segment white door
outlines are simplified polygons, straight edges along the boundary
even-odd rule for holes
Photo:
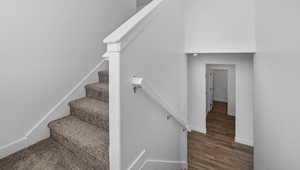
[[[207,75],[205,76],[207,76],[206,80],[207,80],[206,84],[207,86],[206,90],[207,90],[206,94],[207,98],[207,112],[210,112],[212,110],[213,106],[214,90],[213,86],[214,82],[214,76],[213,71],[209,70],[207,70]]]

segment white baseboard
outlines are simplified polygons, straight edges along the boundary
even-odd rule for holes
[[[143,163],[145,160],[146,153],[146,149],[142,150],[138,156],[136,158],[127,169],[128,170],[135,170],[140,169],[137,167],[140,167]]]
[[[183,161],[179,161],[161,160],[155,160],[147,159],[142,165],[139,170],[171,170],[180,170],[184,168],[187,168],[187,162]]]
[[[253,140],[249,140],[244,138],[236,137],[235,138],[235,142],[238,143],[250,146],[254,147],[253,146]]]
[[[85,95],[85,90],[84,86],[88,83],[98,81],[97,71],[103,70],[106,68],[104,62],[106,61],[102,60],[73,87],[65,96],[46,113],[44,117],[37,122],[24,136],[6,145],[0,147],[0,159],[27,147],[49,137],[50,133],[48,126],[49,122],[63,117],[69,115],[69,108],[68,104],[70,101]]]
[[[235,118],[235,113],[227,113],[227,115],[234,116]]]
[[[146,149],[143,149],[137,156],[127,169],[128,170],[168,170],[180,170],[184,168],[187,168],[187,162],[185,161],[179,161],[163,160],[159,160],[151,159],[147,158],[147,154]]]
[[[229,101],[222,99],[214,99],[214,101],[219,102],[227,103]]]
[[[205,134],[207,133],[207,129],[206,128],[194,127],[196,126],[191,126],[191,129],[194,131]]]
[[[256,48],[246,48],[244,49],[242,48],[238,49],[196,49],[198,50],[190,49],[185,49],[185,53],[187,54],[191,54],[195,53],[200,54],[209,54],[214,53],[212,54],[218,53],[216,54],[222,53],[226,53],[224,54],[229,53],[256,53]]]

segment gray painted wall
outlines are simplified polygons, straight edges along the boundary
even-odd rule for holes
[[[142,8],[146,5],[152,1],[153,0],[136,0],[136,5],[137,9],[141,9]]]
[[[105,47],[102,43],[103,38],[126,19],[135,12],[135,1],[131,0],[127,1],[119,0],[103,0],[99,1],[95,0],[88,1],[74,0],[70,1],[52,0],[29,0],[25,1],[13,0],[2,0],[0,3],[0,18],[1,22],[0,31],[0,75],[1,79],[0,88],[1,117],[0,122],[0,147],[17,140],[22,137],[70,90],[102,59],[101,56],[105,51]]]
[[[299,19],[300,13],[300,1],[292,0],[281,1],[277,0],[271,2],[267,0],[256,0],[256,25],[257,53],[254,59],[255,85],[255,101],[254,132],[254,142],[255,146],[254,155],[255,170],[300,170],[300,147],[299,143],[300,139],[300,135],[299,131],[300,127],[299,95],[300,79],[299,80],[300,69],[299,65],[300,61],[300,47],[299,49],[300,39],[299,33],[300,27]]]
[[[183,132],[181,127],[174,119],[166,120],[166,111],[142,90],[138,90],[137,94],[133,94],[132,86],[129,82],[133,75],[139,76],[143,77],[145,82],[169,104],[173,109],[177,111],[177,116],[183,120],[187,120],[186,70],[186,59],[184,55],[184,40],[182,0],[164,0],[149,18],[151,20],[144,29],[136,29],[140,32],[126,47],[122,53],[120,58],[121,88],[121,102],[122,156],[122,169],[127,169],[141,151],[145,149],[147,154],[146,159],[165,160],[172,161],[187,160],[181,154],[186,154],[186,140],[182,139],[186,137],[186,133]],[[169,29],[171,25],[173,29]]]
[[[213,70],[214,76],[213,89],[214,87],[214,101],[216,101],[227,102],[228,98],[228,94],[227,96],[228,90],[228,71],[226,70]]]
[[[237,51],[241,52],[246,51],[251,51],[255,49],[255,35],[254,16],[255,12],[254,5],[254,0],[228,0],[224,1],[216,0],[186,0],[184,4],[185,12],[185,49],[187,53],[211,51],[220,52],[233,51]]]

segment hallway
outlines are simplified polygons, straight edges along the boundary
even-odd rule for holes
[[[214,107],[212,111],[208,113],[206,122],[207,130],[207,134],[198,133],[194,131],[188,134],[188,152],[189,170],[253,170],[253,148],[245,145],[239,144],[234,142],[235,130],[235,117],[226,115],[227,103],[218,102],[214,102]]]

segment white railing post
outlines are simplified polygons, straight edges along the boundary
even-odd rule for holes
[[[153,0],[146,6],[129,19],[118,28],[105,38],[103,41],[107,46],[107,52],[102,56],[109,61],[109,115],[110,113],[109,122],[109,127],[110,131],[109,135],[110,167],[111,170],[122,170],[122,164],[121,131],[121,91],[120,93],[121,85],[121,71],[120,64],[123,50],[129,45],[131,41],[135,40],[136,36],[144,30],[142,29],[146,29],[148,24],[150,24],[153,19],[156,9],[157,11],[164,0]],[[135,92],[139,89],[143,89],[146,91],[150,91],[144,83],[142,78],[135,77],[131,83],[133,87],[133,91]],[[173,111],[169,111],[167,118],[175,117],[177,121],[184,125],[184,129],[188,129],[185,122],[177,118]],[[164,108],[168,109],[167,105],[163,103]]]
[[[109,115],[110,113],[109,120],[109,132],[110,130],[109,137],[109,147],[110,169],[113,170],[122,170],[121,161],[122,163],[121,154],[121,106],[120,99],[121,101],[120,94],[120,43],[118,42],[116,43],[107,44],[107,51],[103,56],[104,59],[108,61],[109,65]]]

